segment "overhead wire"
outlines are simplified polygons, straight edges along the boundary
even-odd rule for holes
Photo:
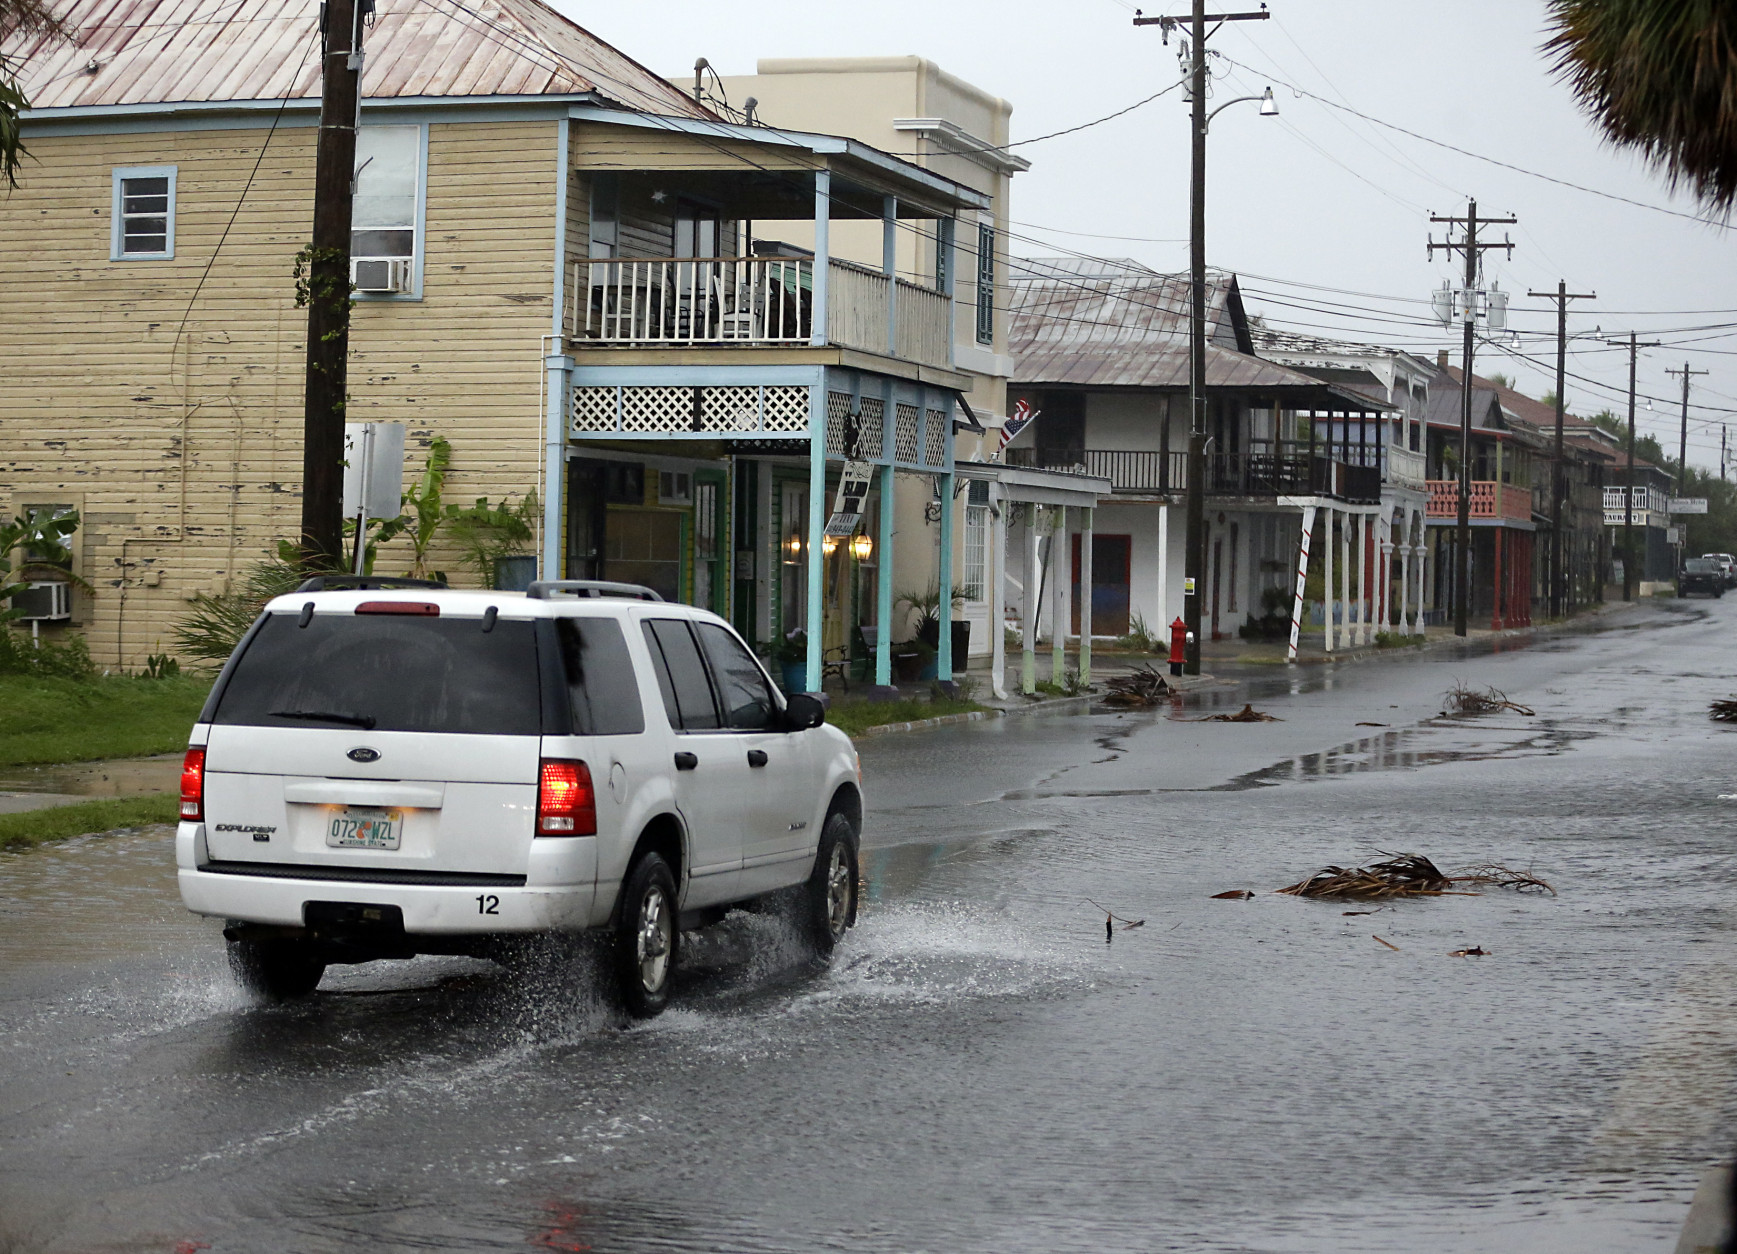
[[[1664,207],[1541,173],[1437,139],[1333,101],[1290,83],[1275,80],[1295,92],[1329,108],[1344,111],[1369,122],[1443,149],[1520,174],[1591,195],[1723,230],[1732,230],[1731,224],[1718,222],[1698,215]],[[1253,72],[1260,72],[1251,66],[1243,66]],[[1241,64],[1220,53],[1233,64]]]

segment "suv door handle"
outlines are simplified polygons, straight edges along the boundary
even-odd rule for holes
[[[679,770],[693,770],[697,768],[699,761],[695,753],[682,751],[674,754],[674,765]]]
[[[747,760],[750,767],[758,768],[766,766],[768,762],[768,756],[765,751],[757,749],[747,750]]]

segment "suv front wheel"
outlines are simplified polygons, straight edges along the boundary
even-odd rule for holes
[[[615,942],[616,978],[624,1006],[633,1017],[648,1018],[659,1014],[667,1005],[677,950],[678,934],[674,879],[664,858],[650,851],[638,859],[624,882]]]
[[[822,831],[813,872],[803,888],[800,922],[806,937],[817,953],[827,956],[855,922],[857,901],[858,837],[850,819],[843,813],[833,813],[828,819]]]

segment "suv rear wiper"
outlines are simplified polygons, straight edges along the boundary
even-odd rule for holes
[[[377,725],[375,717],[334,712],[294,710],[296,711],[270,711],[272,716],[292,719],[333,722],[355,726],[370,730]]]

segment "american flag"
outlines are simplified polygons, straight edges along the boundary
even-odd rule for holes
[[[1017,402],[1012,413],[1001,428],[1000,440],[997,452],[998,459],[1010,442],[1020,434],[1042,412],[1032,408],[1028,400],[1020,398]]]

